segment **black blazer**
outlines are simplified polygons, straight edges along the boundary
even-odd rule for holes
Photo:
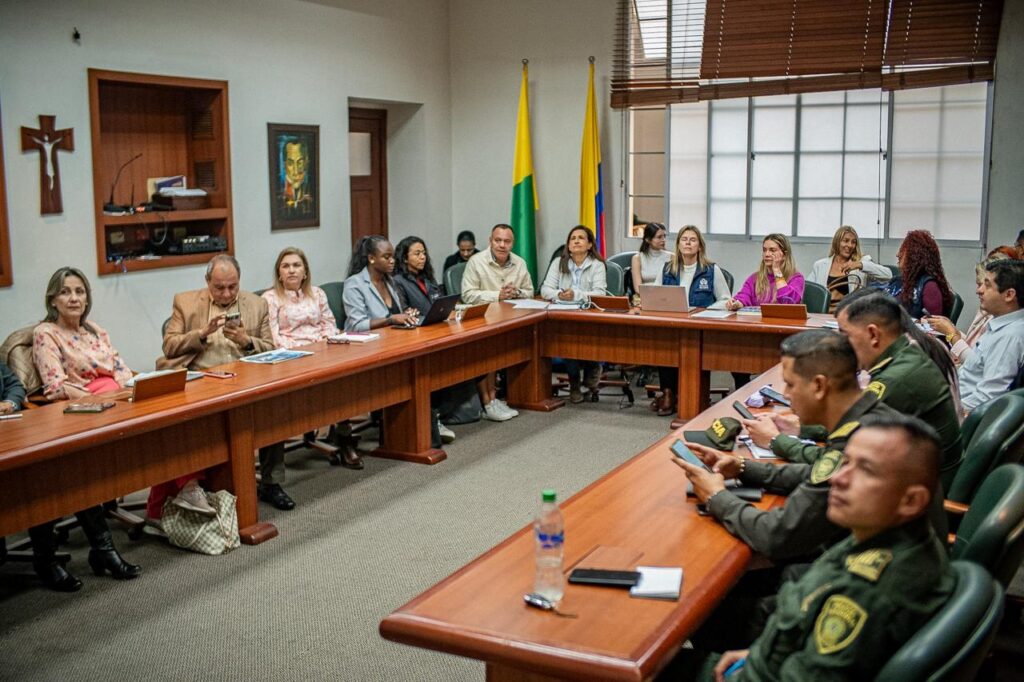
[[[26,397],[26,392],[23,385],[11,369],[4,363],[0,361],[0,401],[9,401],[17,405],[16,410],[21,410]]]
[[[401,289],[401,294],[403,294],[407,305],[415,308],[419,311],[421,316],[426,316],[434,300],[442,295],[440,286],[431,280],[426,280],[427,294],[425,294],[413,277],[407,273],[401,272],[393,275],[393,280],[396,286]]]

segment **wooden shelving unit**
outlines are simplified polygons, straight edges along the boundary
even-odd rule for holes
[[[225,253],[234,253],[228,114],[228,83],[223,81],[150,75],[89,69],[89,82],[97,259],[97,270],[100,275],[205,263],[217,252],[175,254],[170,251],[186,237],[212,236],[225,239]],[[203,188],[209,195],[209,207],[197,210],[156,211],[122,215],[108,215],[103,211],[113,192],[113,203],[123,205],[148,203],[147,184],[148,178],[184,175],[190,188]],[[142,156],[124,168],[112,191],[119,167],[138,154]]]

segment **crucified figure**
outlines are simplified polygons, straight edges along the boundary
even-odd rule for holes
[[[42,171],[47,176],[49,183],[48,191],[52,191],[54,186],[54,171],[51,169],[56,166],[56,159],[53,155],[55,146],[59,144],[64,138],[62,137],[58,138],[52,142],[48,140],[48,134],[44,132],[42,141],[36,137],[32,137],[33,141],[43,148],[44,154]]]
[[[40,195],[41,215],[62,213],[62,204],[60,174],[58,159],[58,151],[74,151],[73,128],[56,130],[55,125],[55,115],[39,115],[40,125],[38,129],[21,127],[22,152],[36,151],[40,157]]]

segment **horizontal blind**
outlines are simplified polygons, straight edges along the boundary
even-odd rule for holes
[[[869,88],[900,89],[991,80],[1003,0],[621,0],[618,13],[612,84],[612,106],[620,108],[727,98]]]

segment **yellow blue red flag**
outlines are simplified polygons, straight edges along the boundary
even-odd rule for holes
[[[606,248],[604,207],[603,203],[600,137],[595,99],[594,82],[594,63],[592,58],[589,68],[589,82],[583,131],[581,160],[579,224],[589,227],[594,233],[598,252],[604,257]]]

